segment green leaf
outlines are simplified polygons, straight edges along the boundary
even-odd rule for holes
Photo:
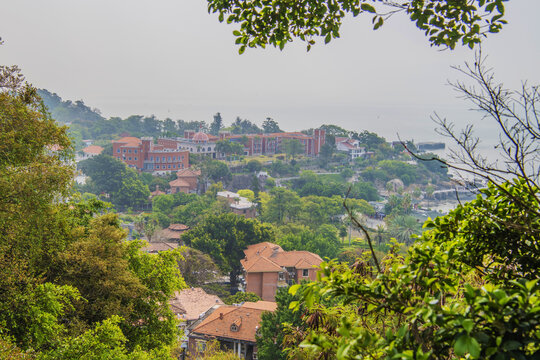
[[[376,13],[376,12],[375,8],[371,5],[366,3],[362,3],[360,7],[364,11],[372,13]]]
[[[469,335],[472,330],[474,326],[474,321],[471,319],[466,319],[462,322],[462,326]]]
[[[473,358],[478,358],[480,354],[480,346],[476,339],[468,335],[463,334],[459,337],[454,345],[454,349],[455,353],[459,356],[463,356],[468,353]]]

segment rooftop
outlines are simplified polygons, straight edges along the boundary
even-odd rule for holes
[[[274,311],[277,306],[275,303],[260,301],[256,303],[245,303],[241,306],[222,306],[217,309],[192,330],[193,333],[209,336],[241,340],[252,342],[256,342],[256,334],[261,320],[261,316],[264,311]],[[232,324],[236,325],[236,331],[231,328]]]
[[[169,303],[173,309],[180,308],[185,311],[177,313],[182,318],[188,321],[197,320],[200,315],[204,313],[217,304],[218,305],[224,305],[223,301],[217,296],[208,294],[201,288],[191,288],[189,289],[185,289],[179,292],[177,291],[174,296],[169,302]]]

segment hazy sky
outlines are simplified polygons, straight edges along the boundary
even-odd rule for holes
[[[217,22],[217,15],[208,15],[205,0],[5,0],[0,13],[0,35],[6,43],[0,47],[0,64],[18,64],[30,82],[72,100],[82,99],[87,105],[100,109],[104,116],[155,115],[162,118],[211,121],[213,113],[221,112],[227,124],[239,116],[261,124],[266,117],[272,117],[287,131],[333,123],[349,129],[375,131],[393,140],[398,132],[403,138],[422,140],[432,138],[434,125],[429,119],[434,111],[460,123],[478,119],[478,115],[468,111],[469,105],[458,98],[446,82],[459,76],[450,67],[472,59],[474,54],[468,49],[445,51],[430,46],[425,36],[403,14],[394,16],[378,31],[372,31],[370,16],[349,19],[341,30],[342,37],[325,46],[321,44],[307,53],[302,42],[290,43],[283,52],[273,49],[249,49],[240,56],[232,34],[235,26]],[[537,18],[540,11],[540,1],[514,0],[506,3],[508,24],[501,33],[492,35],[484,41],[483,52],[489,56],[489,64],[495,68],[499,79],[509,86],[519,86],[522,80],[540,84],[540,23]],[[487,122],[480,124],[483,133],[491,133]]]

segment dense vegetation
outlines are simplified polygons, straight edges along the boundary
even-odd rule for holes
[[[6,78],[20,79],[16,68],[2,68],[0,84],[12,84],[7,88],[0,89],[0,253],[0,357],[41,358],[46,359],[115,358],[168,359],[178,338],[176,319],[168,306],[168,300],[175,290],[186,286],[176,264],[181,255],[176,251],[152,255],[139,251],[143,244],[137,240],[127,244],[117,216],[107,212],[105,204],[95,200],[80,201],[70,188],[74,169],[67,162],[73,154],[66,127],[59,127],[45,111],[34,89],[21,81],[9,83]]]

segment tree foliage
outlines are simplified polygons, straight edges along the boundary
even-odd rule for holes
[[[482,40],[487,34],[499,32],[505,23],[504,16],[505,11],[503,0],[447,1],[418,1],[410,0],[400,3],[392,1],[340,0],[333,2],[326,2],[318,0],[305,0],[293,3],[285,1],[264,1],[252,0],[239,2],[229,1],[208,0],[208,11],[214,13],[218,13],[220,22],[225,20],[229,23],[238,23],[240,27],[232,32],[236,37],[236,44],[240,45],[239,52],[243,53],[247,47],[264,47],[271,45],[282,49],[296,37],[307,43],[308,51],[318,37],[323,38],[325,43],[340,37],[340,29],[344,18],[348,15],[356,16],[368,13],[372,18],[375,30],[383,25],[385,19],[396,13],[405,13],[420,30],[424,31],[432,45],[454,48],[459,42],[472,48]]]
[[[217,215],[211,215],[206,218],[199,224],[183,235],[183,241],[188,245],[209,255],[221,271],[230,273],[231,285],[237,284],[237,278],[243,272],[239,261],[245,257],[243,251],[249,245],[267,241],[274,242],[274,234],[272,230],[268,225],[262,224],[257,219],[248,219],[232,213]]]

